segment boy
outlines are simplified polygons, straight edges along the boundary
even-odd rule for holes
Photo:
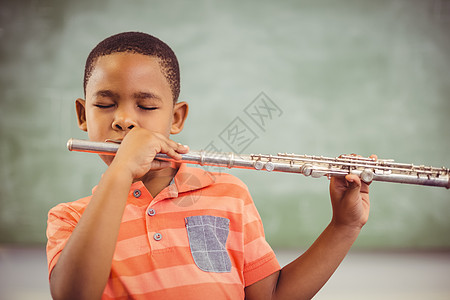
[[[122,141],[116,157],[100,155],[108,167],[91,196],[69,203],[60,204],[49,212],[47,251],[51,292],[54,299],[255,299],[310,299],[327,281],[347,253],[368,218],[369,208],[368,185],[362,183],[357,176],[349,175],[344,178],[332,178],[330,183],[333,217],[329,225],[310,248],[299,258],[281,269],[272,250],[265,240],[261,221],[245,185],[233,176],[225,174],[211,174],[201,169],[154,160],[156,153],[164,153],[176,159],[189,149],[171,140],[169,135],[181,132],[188,113],[188,105],[184,102],[177,102],[179,91],[179,73],[177,60],[171,49],[158,39],[144,33],[128,32],[109,37],[94,48],[87,59],[84,80],[85,99],[76,99],[76,108],[79,127],[88,133],[90,141]]]

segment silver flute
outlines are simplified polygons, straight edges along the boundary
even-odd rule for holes
[[[382,159],[366,158],[353,155],[343,155],[333,158],[320,156],[302,155],[287,153],[279,153],[275,155],[253,154],[243,154],[210,152],[202,151],[191,151],[185,154],[181,154],[182,160],[175,160],[171,157],[160,153],[156,155],[155,159],[169,161],[220,167],[250,169],[294,173],[298,173],[315,178],[325,176],[329,178],[333,176],[344,176],[348,174],[355,174],[360,177],[362,181],[369,183],[373,181],[377,181],[410,184],[450,188],[450,169],[445,167],[439,168],[427,166],[401,163],[397,163],[390,159]],[[68,139],[67,148],[72,151],[88,152],[109,155],[113,155],[118,151],[120,144],[116,142],[97,142],[75,139]]]

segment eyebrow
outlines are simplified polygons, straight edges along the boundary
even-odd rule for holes
[[[160,97],[156,94],[149,92],[137,92],[132,94],[133,98],[142,100],[147,99],[151,99],[159,101],[162,101],[161,97]],[[120,95],[110,90],[100,90],[95,93],[96,98],[97,97],[102,97],[115,99],[119,99]]]
[[[153,93],[149,92],[138,92],[133,94],[133,98],[138,99],[144,100],[145,99],[152,99],[160,101],[162,101],[161,97]]]
[[[100,90],[95,93],[95,97],[99,97],[98,96],[107,98],[118,99],[120,98],[120,95],[117,93],[115,93],[110,90]]]

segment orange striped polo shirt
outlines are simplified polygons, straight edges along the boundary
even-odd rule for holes
[[[211,173],[199,168],[188,167],[182,164],[170,185],[153,198],[141,181],[132,184],[123,216],[109,278],[102,299],[232,299],[244,299],[244,288],[279,270],[280,267],[271,248],[265,240],[262,222],[246,186],[234,176],[222,173]],[[91,196],[73,202],[60,204],[50,210],[48,218],[47,237],[47,251],[49,275],[57,262],[62,250],[90,200]]]

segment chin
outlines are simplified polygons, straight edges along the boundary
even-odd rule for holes
[[[110,165],[112,162],[114,158],[114,156],[110,155],[101,155],[100,153],[99,157],[104,161],[106,165],[110,166]]]

